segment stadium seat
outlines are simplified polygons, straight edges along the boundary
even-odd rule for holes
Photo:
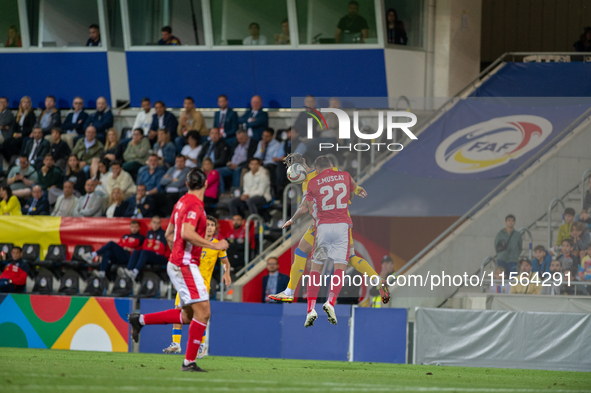
[[[49,267],[66,261],[66,245],[49,245],[45,260],[36,263],[40,266]]]
[[[54,277],[51,271],[44,267],[40,267],[36,273],[35,280],[35,284],[33,288],[33,293],[42,294],[50,294],[53,290],[53,281]]]
[[[57,293],[65,295],[75,295],[79,294],[80,288],[80,282],[81,278],[78,273],[71,269],[67,269],[61,277],[60,282],[59,288]]]
[[[11,243],[0,243],[0,252],[4,252],[6,259],[6,261],[12,260],[12,256],[11,253],[13,246],[13,244]]]
[[[38,244],[33,244],[27,243],[23,245],[23,250],[22,259],[28,263],[32,263],[38,260],[40,255],[40,245]]]
[[[86,262],[82,256],[92,252],[92,245],[76,245],[72,254],[72,260],[65,262],[73,268],[78,268],[86,264]]]
[[[161,283],[160,277],[156,274],[152,272],[145,272],[142,280],[141,287],[138,294],[137,293],[137,298],[151,298],[158,297],[160,293],[160,281]]]

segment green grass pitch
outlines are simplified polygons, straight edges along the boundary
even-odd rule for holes
[[[156,392],[270,392],[274,393],[291,392],[497,392],[591,392],[591,373],[546,371],[513,369],[475,368],[440,366],[401,365],[378,363],[360,363],[229,357],[207,357],[197,363],[209,373],[181,373],[180,368],[183,358],[179,355],[164,355],[121,353],[110,353],[0,348],[0,392],[119,392],[123,391]]]

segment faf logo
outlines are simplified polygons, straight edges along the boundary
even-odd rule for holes
[[[322,113],[331,113],[335,114],[338,120],[338,139],[347,140],[351,139],[351,123],[349,115],[345,111],[335,108],[321,108],[320,111],[306,106],[306,113],[312,117],[307,120],[307,139],[313,139],[313,120],[314,118],[322,130],[328,130],[328,125],[326,120]],[[417,123],[417,117],[412,113],[404,111],[386,111],[386,137],[390,142],[393,138],[393,130],[399,128],[411,139],[418,139],[409,129]],[[333,143],[319,143],[319,151],[336,148],[336,151],[343,150],[367,151],[374,148],[379,152],[381,147],[393,151],[402,151],[403,145],[399,143],[376,143],[372,142],[368,143],[360,143],[344,145],[336,145]],[[356,136],[361,139],[367,141],[378,139],[384,131],[384,111],[378,111],[378,128],[376,132],[369,134],[361,132],[359,128],[359,115],[358,111],[353,111],[353,129]],[[411,120],[406,122],[398,123],[401,118]]]
[[[540,145],[552,132],[552,124],[544,118],[531,115],[516,115],[496,118],[480,123],[458,131],[446,138],[438,147],[435,154],[436,163],[443,169],[449,172],[467,174],[482,172],[504,165],[522,156]]]

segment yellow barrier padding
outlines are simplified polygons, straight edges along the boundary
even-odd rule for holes
[[[44,259],[49,245],[56,244],[61,244],[60,231],[61,221],[61,217],[39,216],[32,217],[30,216],[0,216],[0,243],[12,243],[18,246],[21,246],[26,243],[40,244],[41,252],[41,259]]]

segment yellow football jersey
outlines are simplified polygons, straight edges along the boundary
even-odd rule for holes
[[[209,293],[210,287],[210,283],[214,268],[217,262],[218,258],[221,259],[227,257],[227,254],[225,250],[215,250],[203,247],[200,260],[200,271],[203,279]],[[215,238],[211,240],[213,243],[217,243],[219,241]]]

